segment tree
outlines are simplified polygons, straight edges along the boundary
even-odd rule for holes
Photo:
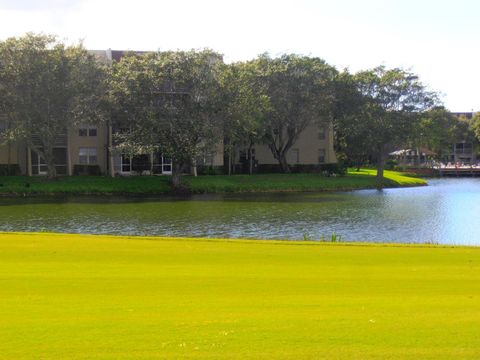
[[[471,122],[471,129],[475,135],[478,140],[480,141],[480,112],[478,112],[474,114],[474,115]]]
[[[451,152],[451,147],[457,139],[459,126],[461,126],[457,117],[452,114],[442,106],[437,106],[423,113],[413,132],[411,142],[413,146],[417,147],[421,146],[433,150],[437,155],[440,160],[444,151]]]
[[[139,148],[155,148],[172,157],[173,166],[172,183],[176,189],[180,188],[182,171],[187,164],[195,166],[196,156],[205,151],[213,151],[221,136],[219,125],[218,95],[219,91],[218,72],[223,58],[218,54],[209,50],[199,51],[162,52],[127,56],[113,66],[111,92],[117,120],[127,125],[130,132],[123,134],[124,140]]]
[[[56,177],[55,160],[53,149],[59,137],[65,134],[68,128],[73,125],[86,122],[88,123],[100,121],[103,115],[104,72],[93,56],[88,54],[81,44],[68,46],[60,42],[53,35],[36,35],[30,33],[22,37],[12,38],[0,42],[0,89],[2,100],[1,110],[8,120],[11,134],[15,134],[15,140],[22,140],[45,160],[48,170],[48,178]]]
[[[248,149],[249,173],[253,174],[253,157],[252,150],[254,144],[261,141],[264,135],[264,127],[266,115],[269,109],[269,100],[267,96],[261,92],[261,86],[258,86],[254,68],[251,63],[234,63],[223,67],[221,79],[221,86],[222,102],[220,108],[224,126],[225,149],[228,159],[228,173],[231,174],[232,164],[235,151],[239,146],[246,146]]]
[[[379,188],[383,185],[384,166],[389,152],[399,146],[403,146],[412,136],[416,124],[422,114],[436,103],[436,94],[429,92],[419,80],[418,76],[402,69],[387,69],[382,66],[371,70],[359,72],[355,76],[356,85],[363,99],[359,113],[357,114],[358,120],[349,127],[350,137],[364,136],[369,140],[362,145],[376,158],[377,166],[377,179]]]
[[[343,161],[352,166],[356,166],[358,170],[370,157],[370,147],[372,134],[369,128],[368,123],[362,120],[361,113],[364,100],[356,84],[354,76],[349,73],[347,69],[342,72],[335,78],[335,100],[333,112],[334,145],[337,158],[339,161]],[[353,133],[352,129],[356,130]]]
[[[261,87],[261,92],[268,96],[269,110],[266,115],[264,140],[268,145],[275,159],[277,159],[283,172],[291,172],[286,159],[287,153],[308,125],[315,124],[328,123],[331,119],[331,112],[335,97],[334,90],[334,78],[337,73],[335,69],[327,64],[321,59],[295,55],[284,55],[278,58],[271,58],[267,55],[262,55],[248,64],[255,69],[257,79],[256,83]]]

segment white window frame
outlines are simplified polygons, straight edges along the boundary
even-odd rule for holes
[[[80,147],[78,152],[79,164],[82,165],[97,165],[98,163],[98,155],[97,148],[95,147]],[[86,162],[82,162],[81,158],[86,156]],[[93,156],[95,159],[95,161],[92,160]]]
[[[120,173],[123,174],[131,174],[132,172],[132,162],[133,156],[131,155],[125,154],[121,154],[120,157]],[[129,166],[129,170],[128,171],[124,171],[124,165],[127,166]],[[128,158],[128,162],[124,161],[127,156]]]
[[[37,167],[38,169],[38,175],[47,175],[48,169],[45,159],[38,153],[35,153],[35,157],[36,156],[38,161],[37,162],[36,164],[32,165],[32,167]],[[42,169],[43,167],[43,171]]]

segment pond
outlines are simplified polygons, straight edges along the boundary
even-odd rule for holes
[[[147,235],[275,239],[330,239],[335,232],[344,241],[462,244],[480,245],[480,179],[474,178],[457,179],[436,179],[429,181],[429,187],[326,193],[286,193],[198,195],[187,198],[85,198],[46,199],[42,198],[16,199],[8,198],[0,199],[0,231],[42,231],[102,234]]]

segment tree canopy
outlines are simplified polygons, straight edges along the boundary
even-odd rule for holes
[[[290,54],[274,57],[264,54],[250,61],[225,64],[221,55],[211,50],[152,52],[126,55],[106,69],[80,44],[68,46],[54,36],[28,34],[0,42],[0,115],[9,125],[0,133],[0,143],[21,140],[46,160],[49,177],[55,176],[55,158],[53,150],[69,128],[79,124],[108,121],[117,129],[115,147],[110,150],[133,155],[158,152],[171,156],[174,165],[173,180],[178,187],[183,167],[187,165],[195,167],[201,155],[217,153],[223,141],[229,172],[237,150],[248,148],[249,170],[253,170],[253,144],[265,143],[284,172],[290,172],[287,154],[309,126],[326,127],[333,123],[337,151],[351,162],[359,164],[369,159],[377,164],[379,184],[383,177],[383,169],[388,152],[407,144],[422,145],[439,152],[457,137],[475,134],[480,137],[480,121],[477,114],[471,124],[453,119],[446,109],[440,107],[436,94],[428,90],[415,74],[403,69],[380,67],[352,74],[347,71],[340,72],[320,58]]]
[[[268,98],[269,108],[266,114],[264,126],[265,128],[264,139],[281,168],[285,173],[290,171],[286,157],[287,153],[298,139],[299,135],[311,124],[324,125],[330,121],[335,99],[334,81],[337,71],[323,60],[319,58],[287,54],[274,59],[265,54],[248,63],[254,70],[257,78],[256,82],[264,95]]]
[[[169,155],[173,162],[173,182],[177,188],[180,184],[180,175],[185,164],[195,165],[196,158],[203,151],[215,152],[222,135],[218,115],[218,95],[219,83],[218,78],[222,59],[220,55],[209,50],[197,52],[193,51],[183,52],[160,52],[143,55],[132,55],[124,57],[121,61],[113,65],[111,80],[111,94],[114,105],[114,124],[120,127],[128,127],[128,132],[123,133],[123,141],[132,144],[131,148],[157,150]]]
[[[416,75],[402,69],[387,69],[383,66],[360,72],[354,75],[353,80],[360,96],[358,105],[353,113],[348,116],[344,117],[340,127],[346,130],[344,135],[346,147],[353,146],[355,152],[371,154],[377,165],[377,176],[380,187],[383,181],[383,170],[388,153],[397,147],[406,144],[412,136],[417,123],[424,112],[434,106],[437,102],[436,94],[427,90]]]
[[[55,36],[28,34],[18,38],[10,38],[0,43],[0,108],[8,121],[11,135],[26,142],[28,146],[43,157],[47,163],[49,177],[56,177],[55,165],[54,148],[69,127],[86,122],[97,122],[103,117],[104,81],[104,70],[96,60],[85,50],[81,44],[68,46],[57,40]]]

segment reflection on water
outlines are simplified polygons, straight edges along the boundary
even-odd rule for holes
[[[355,241],[399,242],[433,242],[453,244],[480,244],[480,179],[439,179],[430,181],[430,186],[404,189],[369,190],[339,193],[291,193],[269,194],[201,195],[188,198],[138,199],[124,198],[15,199],[0,199],[0,231],[47,231],[81,233],[229,237],[277,239],[303,239],[305,235],[312,240],[330,236],[334,232],[342,236],[342,240]]]

